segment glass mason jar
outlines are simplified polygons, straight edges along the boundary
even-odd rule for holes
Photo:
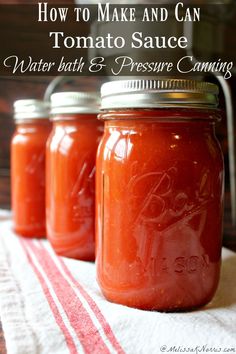
[[[46,236],[45,210],[45,158],[46,142],[51,129],[51,124],[49,120],[49,104],[43,101],[34,99],[27,99],[23,100],[19,100],[14,103],[14,116],[16,124],[16,129],[11,142],[11,175],[12,203],[14,230],[19,234],[23,236],[34,237],[39,237]]]
[[[97,95],[93,93],[73,92],[62,92],[51,95],[51,112],[53,124],[53,129],[47,144],[47,175],[46,198],[47,232],[48,238],[56,252],[61,255],[79,259],[93,261],[95,256],[95,163],[97,147],[103,132],[103,124],[97,120],[98,107],[100,102]]]
[[[102,112],[98,118],[105,121],[104,135],[98,148],[96,187],[97,195],[96,206],[97,278],[103,294],[110,301],[141,309],[168,311],[187,310],[206,304],[211,300],[216,290],[219,279],[221,251],[223,199],[223,184],[224,174],[222,153],[214,131],[216,121],[220,118],[217,110],[218,96],[218,89],[216,85],[208,83],[184,80],[128,80],[107,83],[102,86]]]

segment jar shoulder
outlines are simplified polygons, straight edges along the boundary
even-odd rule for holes
[[[12,137],[11,142],[12,146],[16,146],[33,145],[45,145],[46,142],[50,133],[50,130],[40,131],[34,130],[36,131],[33,131],[15,132],[13,136]]]
[[[82,128],[84,129],[79,129],[75,126],[67,126],[69,127],[60,126],[54,127],[48,139],[47,143],[47,147],[49,151],[61,151],[68,152],[72,150],[79,149],[81,150],[86,149],[96,149],[99,142],[103,133],[103,129],[100,125],[95,125],[92,130],[88,127]]]
[[[223,164],[223,157],[220,145],[216,137],[213,129],[208,129],[196,131],[192,129],[181,129],[177,128],[167,129],[159,129],[155,128],[143,129],[138,129],[107,129],[104,134],[98,150],[98,159],[100,158],[104,161],[115,160],[116,163],[122,163],[135,160],[140,161],[147,161],[150,159],[155,160],[158,162],[169,160],[190,160],[201,161],[216,160]]]

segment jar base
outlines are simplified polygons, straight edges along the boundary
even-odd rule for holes
[[[95,260],[95,255],[94,251],[86,252],[84,252],[75,248],[71,249],[64,249],[56,247],[52,244],[51,245],[57,255],[64,257],[70,258],[83,261],[94,262]]]
[[[166,313],[170,312],[174,313],[175,312],[190,312],[198,309],[203,307],[209,303],[212,299],[215,293],[215,288],[213,292],[207,296],[206,296],[198,301],[190,303],[185,302],[179,303],[177,300],[175,303],[166,301],[166,296],[161,297],[152,301],[148,301],[148,298],[143,299],[133,296],[131,298],[123,294],[118,296],[112,292],[101,289],[102,293],[105,298],[110,302],[118,304],[132,308],[135,308],[141,310],[151,311],[166,312]]]
[[[27,230],[15,227],[13,230],[17,235],[27,238],[36,238],[40,239],[41,238],[46,238],[46,231],[45,229],[41,229],[34,231],[36,230]]]

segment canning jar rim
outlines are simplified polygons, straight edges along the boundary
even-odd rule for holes
[[[221,121],[222,117],[222,109],[219,108],[211,109],[204,107],[205,108],[193,107],[188,107],[170,107],[148,108],[134,108],[105,110],[100,112],[98,119],[103,121],[128,120],[132,121],[139,120],[156,120],[164,122],[166,121],[170,121],[174,122],[179,121],[206,121],[217,122]],[[162,117],[161,115],[158,116],[148,115],[149,112],[154,112],[157,111],[161,111],[170,112],[170,114],[171,115]],[[197,113],[202,113],[204,112],[206,113],[206,117],[199,117]],[[144,116],[137,116],[138,113],[145,111],[147,114]],[[184,115],[186,116],[180,115],[184,112],[191,112],[191,116]],[[173,115],[171,112],[175,112],[177,108],[179,113],[179,114]],[[134,112],[136,113],[135,117],[130,117]],[[194,111],[194,116],[192,115]]]

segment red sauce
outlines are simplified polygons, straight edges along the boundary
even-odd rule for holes
[[[31,237],[39,237],[46,236],[45,213],[45,158],[46,142],[51,129],[51,125],[47,119],[27,119],[27,121],[22,121],[17,124],[16,131],[12,139],[11,150],[11,174],[12,196],[12,202],[14,229],[20,235]]]
[[[95,164],[96,152],[99,141],[103,131],[103,124],[97,120],[97,114],[81,114],[67,115],[63,115],[54,117],[53,130],[50,136],[47,146],[47,191],[46,195],[47,203],[47,228],[48,238],[57,253],[64,256],[85,260],[94,260],[95,254],[95,228],[94,224],[95,214]]]
[[[99,147],[97,158],[97,176],[96,180],[97,196],[97,223],[96,227],[97,247],[97,279],[104,295],[110,301],[142,309],[153,309],[167,311],[191,309],[208,303],[212,298],[218,285],[220,268],[222,227],[223,177],[223,160],[221,150],[214,133],[216,110],[175,109],[119,110],[102,114],[101,118],[106,120],[104,135]]]

